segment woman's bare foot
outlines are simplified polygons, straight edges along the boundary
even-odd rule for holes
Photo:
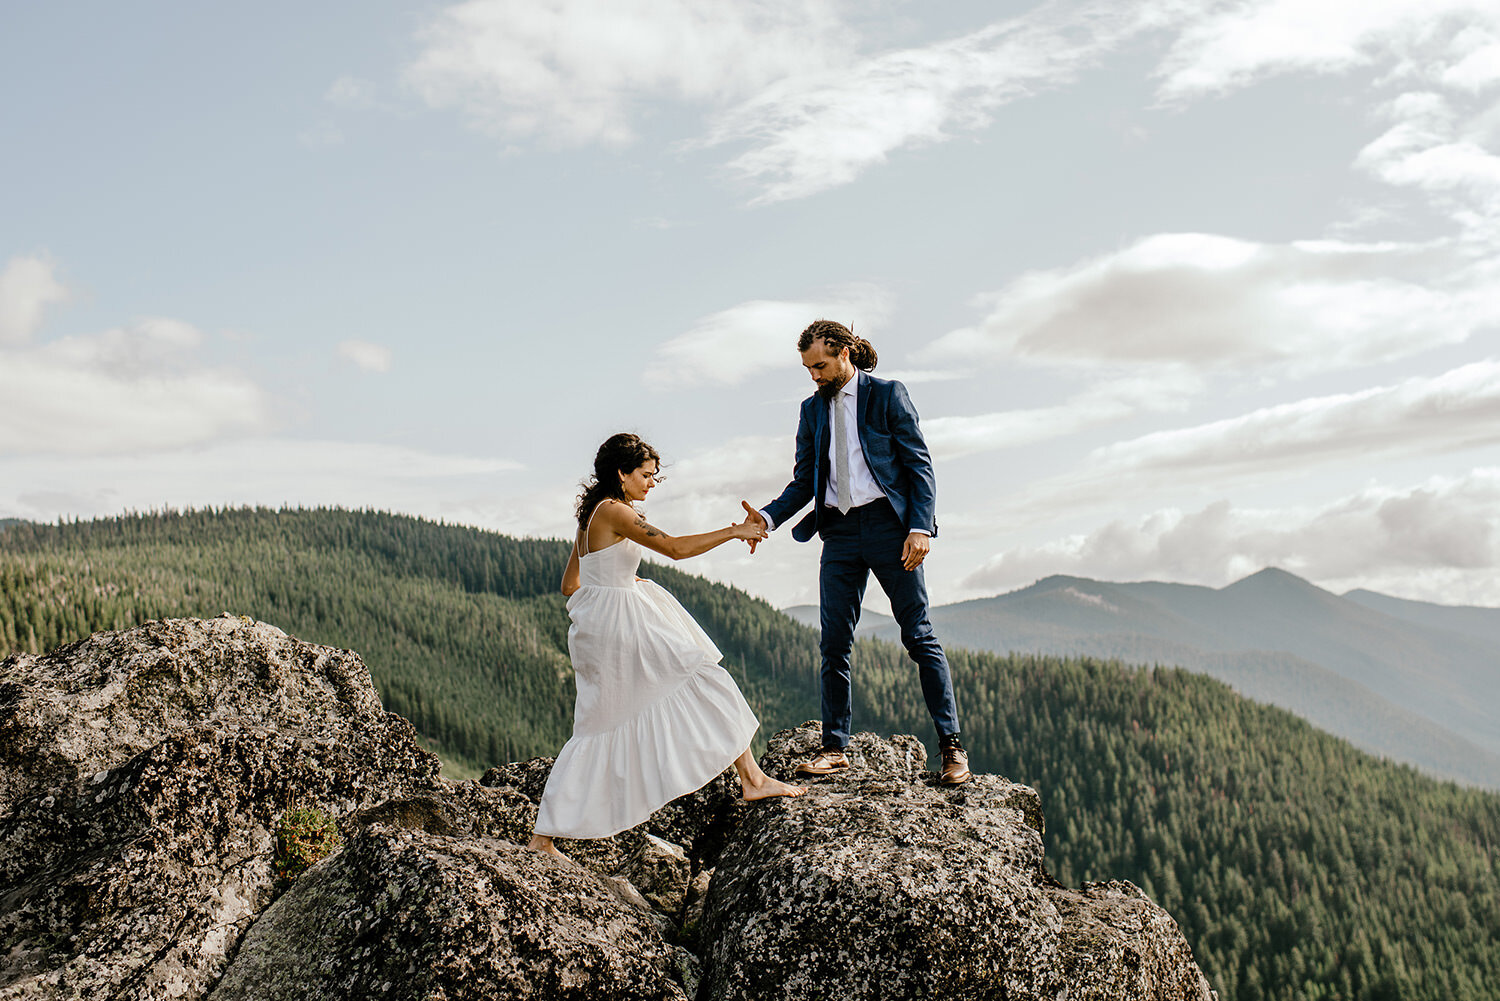
[[[807,793],[805,788],[786,783],[761,773],[759,783],[746,777],[741,780],[743,798],[748,801],[781,796],[788,797],[799,797]]]
[[[528,848],[551,856],[568,864],[577,865],[572,859],[556,847],[552,838],[534,835],[528,844]]]
[[[763,771],[752,755],[750,749],[746,748],[733,763],[741,784],[743,798],[750,801],[780,796],[787,797],[803,796],[806,790],[801,787],[788,784],[772,778]]]

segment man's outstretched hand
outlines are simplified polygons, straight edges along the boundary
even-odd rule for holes
[[[742,499],[742,505],[746,512],[745,522],[749,523],[752,522],[758,525],[764,531],[768,530],[767,524],[760,512],[751,506],[748,501]],[[752,554],[754,553],[759,540],[746,540]]]

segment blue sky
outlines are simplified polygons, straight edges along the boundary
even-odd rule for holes
[[[647,435],[669,460],[648,515],[675,534],[710,529],[771,498],[789,477],[797,402],[810,388],[793,348],[797,332],[818,315],[850,321],[881,353],[877,373],[907,381],[937,460],[940,530],[927,573],[936,602],[1002,592],[1054,573],[1220,585],[1271,564],[1338,591],[1360,586],[1434,601],[1500,605],[1500,7],[1457,0],[1039,3],[609,0],[476,0],[472,3],[9,5],[0,16],[0,400],[0,517],[51,519],[171,506],[321,504],[392,509],[528,535],[566,536],[571,499],[600,439],[621,428]],[[785,605],[813,599],[818,552],[779,534],[754,556],[728,546],[685,566]]]

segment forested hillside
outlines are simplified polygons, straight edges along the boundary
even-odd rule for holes
[[[55,525],[15,524],[0,534],[0,656],[15,650],[39,652],[89,634],[166,616],[211,616],[227,610],[269,622],[298,637],[361,652],[387,708],[409,718],[433,745],[464,772],[556,751],[571,733],[573,684],[566,648],[567,614],[558,587],[569,546],[552,540],[519,540],[470,528],[375,512],[234,510],[139,515]],[[805,719],[818,714],[816,694],[799,681],[816,657],[816,642],[807,631],[750,596],[662,566],[647,569],[697,615],[721,625],[712,632],[748,699],[763,719]]]
[[[1134,880],[1175,915],[1224,1001],[1315,999],[1487,1001],[1500,995],[1500,796],[1458,788],[1366,755],[1283,711],[1245,700],[1217,681],[1176,669],[1145,670],[1096,660],[1014,657],[950,650],[973,765],[1038,787],[1051,825],[1046,836],[1050,868],[1065,883],[1116,877]],[[302,638],[353,648],[363,653],[388,708],[407,716],[447,755],[473,766],[556,751],[570,730],[572,688],[565,650],[566,614],[556,588],[568,547],[384,514],[338,511],[236,510],[136,516],[51,526],[16,524],[0,533],[0,651],[45,649],[89,633],[165,615],[241,613],[271,622]],[[643,571],[677,594],[715,639],[769,732],[817,715],[816,634],[740,591],[649,564]],[[857,728],[932,736],[913,669],[895,646],[861,642],[856,663]]]

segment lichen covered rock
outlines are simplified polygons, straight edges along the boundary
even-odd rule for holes
[[[740,799],[740,787],[733,768],[728,769],[698,790],[666,804],[642,824],[609,838],[584,840],[558,839],[558,846],[583,866],[602,873],[618,873],[633,855],[641,850],[649,836],[680,846],[694,859],[712,858],[721,846],[731,809]],[[554,759],[543,757],[488,769],[477,782],[482,786],[520,794],[532,803],[532,813],[527,822],[526,841],[535,816],[535,805],[539,803]]]
[[[686,1001],[676,950],[660,936],[646,911],[625,901],[594,874],[507,842],[430,834],[422,830],[376,826],[359,833],[341,852],[314,867],[254,925],[210,1001],[293,1001],[382,998],[392,1001],[457,1001],[461,999],[576,999],[580,1001]]]
[[[44,656],[14,655],[0,665],[0,1000],[84,998],[338,1001],[373,997],[430,1001],[503,998],[783,999],[940,998],[1093,1001],[1203,1001],[1211,995],[1173,919],[1127,882],[1061,888],[1043,869],[1041,801],[1034,790],[988,774],[956,789],[939,787],[916,738],[855,735],[849,771],[808,783],[791,769],[821,742],[817,723],[772,736],[765,770],[810,787],[803,798],[743,802],[732,770],[615,838],[560,842],[578,868],[525,849],[552,761],[544,757],[491,769],[479,782],[447,783],[408,722],[383,710],[357,654],[300,642],[269,626],[227,615],[211,620],[169,620],[96,636]],[[336,821],[344,846],[310,868],[281,897],[272,872],[276,823],[292,807],[315,808]]]
[[[619,875],[630,881],[654,909],[665,915],[676,917],[681,915],[685,906],[692,873],[692,863],[682,848],[653,835],[646,835],[644,844],[628,858],[620,870]]]
[[[1192,958],[1190,948],[1170,915],[1152,902],[1142,890],[1126,880],[1084,884],[1082,891],[1053,886],[1048,895],[1064,921],[1058,948],[1071,1001],[1111,1001],[1138,998],[1164,998],[1206,1001],[1214,995]]]
[[[103,633],[40,657],[17,654],[0,663],[0,938],[0,985],[5,997],[200,998],[222,971],[233,948],[273,895],[273,828],[291,806],[315,806],[335,816],[415,792],[440,788],[437,759],[419,746],[410,723],[381,709],[364,665],[354,653],[300,642],[265,624],[223,615],[213,620],[165,620],[123,632]]]
[[[703,929],[705,993],[714,999],[915,998],[938,997],[1025,1001],[1074,997],[1207,1001],[1208,988],[1174,922],[1141,895],[1062,890],[1043,871],[1039,800],[1034,790],[985,774],[958,788],[944,788],[919,767],[926,757],[915,737],[858,734],[850,746],[851,769],[813,782],[807,796],[740,806],[710,886]],[[821,733],[816,723],[772,738],[766,770],[788,776],[794,762],[817,751]],[[1086,972],[1091,988],[1075,994],[1075,981]]]

